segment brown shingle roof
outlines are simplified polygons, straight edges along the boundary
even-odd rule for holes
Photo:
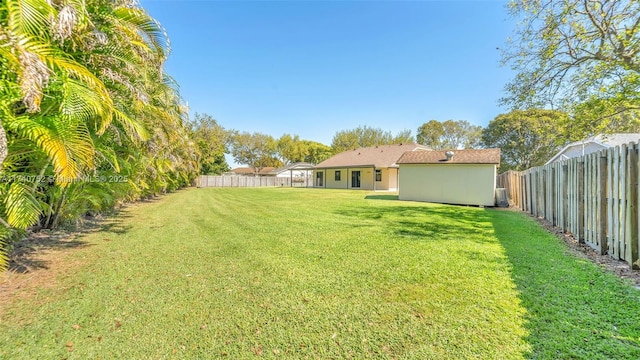
[[[403,153],[418,150],[430,150],[425,146],[413,143],[409,144],[383,145],[368,147],[345,151],[334,156],[318,164],[315,168],[347,167],[352,166],[374,166],[378,168],[395,167],[397,161]]]
[[[500,149],[496,148],[490,149],[479,149],[457,150],[448,150],[453,152],[454,154],[450,161],[448,160],[445,154],[447,150],[431,151],[425,152],[405,152],[397,162],[399,164],[499,164],[500,160]]]

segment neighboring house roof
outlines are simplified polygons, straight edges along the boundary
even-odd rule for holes
[[[235,168],[230,171],[232,173],[244,175],[251,175],[255,174],[254,169],[250,167],[238,167],[240,168]],[[264,167],[257,173],[260,175],[267,175],[276,168],[274,167]]]
[[[396,163],[401,164],[499,164],[500,160],[500,149],[496,148],[489,149],[478,149],[456,150],[444,150],[421,152],[405,152]],[[453,156],[448,160],[446,155],[447,151],[453,152]]]
[[[314,165],[310,163],[303,162],[299,162],[297,163],[293,163],[283,167],[275,169],[270,172],[270,174],[275,175],[288,171],[293,170],[312,170],[314,167]]]
[[[637,143],[640,142],[640,133],[617,133],[615,134],[601,134],[590,137],[583,140],[571,143],[564,147],[549,160],[546,164],[571,158],[580,156],[599,151],[603,149],[614,147],[633,142]]]
[[[396,162],[402,154],[408,151],[425,150],[430,150],[427,146],[412,143],[407,144],[383,145],[361,148],[350,150],[337,154],[330,158],[318,164],[316,168],[352,167],[363,166],[374,166],[377,168],[385,168],[397,166]]]

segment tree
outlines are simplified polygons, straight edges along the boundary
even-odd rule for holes
[[[244,132],[236,132],[231,136],[230,151],[236,162],[247,165],[252,168],[257,175],[264,167],[276,166],[281,166],[282,162],[276,158],[276,142],[272,136],[256,132],[252,133]]]
[[[640,110],[623,105],[617,100],[598,98],[593,98],[572,107],[572,116],[566,127],[566,134],[565,138],[570,141],[579,141],[591,136],[604,133],[629,133],[640,132]]]
[[[425,123],[418,128],[416,137],[419,144],[425,145],[431,148],[437,150],[445,148],[442,144],[442,139],[444,135],[444,128],[442,123],[436,120],[430,120],[429,122]]]
[[[469,149],[479,147],[480,143],[482,128],[481,126],[473,125],[464,120],[453,121],[449,120],[442,122],[435,120],[431,120],[419,127],[417,135],[418,143],[428,146],[435,150],[448,149]]]
[[[308,147],[306,142],[300,139],[298,135],[283,134],[277,141],[276,144],[276,149],[278,156],[279,160],[284,164],[289,164],[298,162],[302,162],[308,154]]]
[[[226,161],[225,154],[227,151],[227,145],[230,140],[229,134],[214,118],[207,114],[200,114],[196,113],[190,124],[191,128],[190,130],[192,139],[198,149],[198,161],[200,169],[200,174],[209,175],[218,175],[229,170],[229,166]]]
[[[351,130],[343,130],[336,133],[333,138],[331,147],[336,154],[350,149],[380,145],[405,143],[414,141],[410,130],[404,130],[395,136],[389,131],[385,131],[379,128],[374,128],[367,126],[362,126]]]
[[[493,119],[482,132],[482,144],[487,148],[501,148],[501,158],[500,171],[513,170],[522,171],[534,166],[542,165],[556,153],[566,140],[563,138],[561,129],[563,125],[567,123],[567,116],[564,112],[549,110],[532,109],[528,110],[516,110],[506,114],[502,114]]]
[[[304,140],[305,145],[307,149],[307,154],[304,159],[304,161],[313,164],[317,164],[327,159],[333,155],[333,151],[332,148],[319,142]]]
[[[404,143],[403,144],[415,143],[415,139],[410,129],[404,129],[394,136],[391,142],[391,143],[396,144]]]
[[[511,13],[521,20],[512,42],[503,50],[503,61],[517,71],[517,76],[506,86],[507,96],[501,101],[515,108],[538,107],[550,107],[570,110],[577,104],[604,99],[610,103],[612,112],[600,114],[605,117],[628,109],[640,109],[640,2],[620,0],[598,1],[569,0],[565,1],[546,0],[539,1],[517,0],[510,3]]]
[[[283,164],[289,164],[299,162],[308,162],[314,164],[316,164],[328,158],[332,155],[332,150],[330,147],[320,143],[312,141],[300,139],[298,135],[283,134],[276,142],[276,151],[278,160]]]

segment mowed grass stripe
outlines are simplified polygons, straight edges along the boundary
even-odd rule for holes
[[[17,358],[114,358],[252,358],[256,356],[294,358],[496,358],[513,359],[534,356],[539,346],[533,336],[539,333],[523,304],[531,303],[522,283],[518,262],[510,258],[513,244],[504,244],[507,235],[500,236],[500,221],[519,223],[525,235],[537,226],[521,216],[503,220],[503,212],[474,208],[385,200],[389,197],[364,192],[285,188],[281,189],[190,189],[129,208],[103,230],[83,237],[90,245],[69,256],[90,260],[75,272],[59,279],[57,286],[39,293],[41,299],[11,304],[0,325],[0,354]]]

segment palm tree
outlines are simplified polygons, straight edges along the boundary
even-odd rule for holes
[[[113,0],[69,0],[62,2],[43,0],[5,0],[0,5],[0,161],[4,182],[0,183],[0,242],[5,241],[18,229],[24,229],[40,221],[42,226],[55,226],[66,219],[72,219],[87,211],[98,211],[113,205],[120,199],[133,199],[174,189],[188,184],[198,171],[192,155],[194,150],[185,127],[186,113],[174,82],[164,73],[163,68],[169,49],[166,33],[144,10],[125,1]],[[112,183],[84,182],[86,176],[105,175],[122,174],[127,181]],[[6,259],[0,249],[0,268],[6,266]],[[44,178],[51,181],[32,181]]]

